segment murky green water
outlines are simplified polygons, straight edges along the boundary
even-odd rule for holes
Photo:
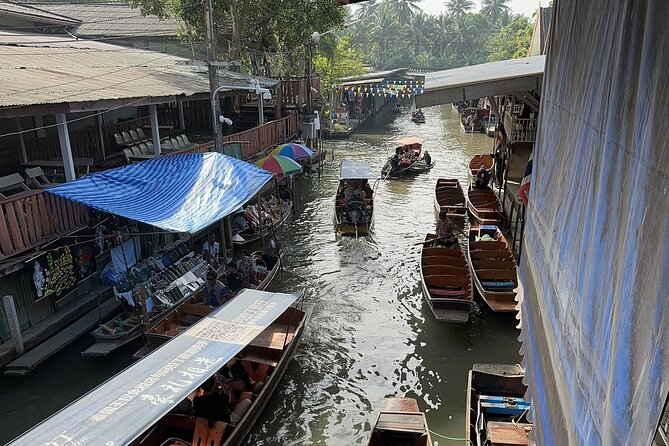
[[[419,247],[412,244],[422,240],[426,232],[434,229],[433,190],[437,177],[457,177],[466,182],[468,159],[474,154],[491,149],[492,139],[482,135],[463,135],[451,107],[426,109],[426,125],[413,124],[407,115],[397,116],[389,125],[370,128],[346,141],[324,143],[336,159],[328,162],[321,176],[298,179],[298,214],[279,231],[285,246],[285,271],[273,281],[271,289],[279,291],[304,291],[307,301],[315,304],[315,310],[297,354],[277,390],[245,444],[252,445],[344,445],[363,444],[378,410],[383,408],[387,396],[410,396],[418,399],[420,408],[426,411],[431,430],[447,436],[464,437],[464,409],[467,372],[475,362],[519,362],[516,322],[512,316],[499,317],[484,308],[478,320],[468,326],[452,326],[436,322],[420,294]],[[138,346],[132,346],[108,360],[82,359],[79,354],[91,341],[84,337],[22,380],[0,378],[0,444],[8,441],[132,362],[131,356]],[[437,165],[432,172],[407,180],[381,182],[377,190],[373,236],[361,239],[335,238],[333,222],[333,198],[338,179],[338,162],[344,158],[367,160],[379,173],[386,157],[389,141],[400,134],[421,136]],[[440,445],[465,444],[433,436]]]

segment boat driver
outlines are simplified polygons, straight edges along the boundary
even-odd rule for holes
[[[477,189],[487,189],[489,186],[490,176],[491,178],[490,172],[482,166],[481,167],[478,172],[476,178],[476,182],[475,184]]]
[[[447,247],[451,247],[455,246],[458,242],[457,238],[454,234],[454,231],[458,230],[457,226],[448,218],[447,210],[441,210],[439,214],[439,219],[436,224],[436,228],[437,236],[439,239],[437,243],[440,245]]]

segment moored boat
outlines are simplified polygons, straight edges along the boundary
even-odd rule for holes
[[[202,290],[187,301],[167,314],[145,333],[145,345],[136,352],[132,357],[139,358],[144,357],[164,343],[177,336],[204,317],[214,311],[214,307],[204,305],[203,290]],[[260,283],[253,289],[261,291],[265,290],[277,273],[280,268],[281,262],[277,260],[272,269],[265,273],[258,272]],[[262,262],[261,252],[255,252],[251,255],[258,261]],[[224,281],[225,274],[218,279]]]
[[[385,178],[389,177],[394,178],[398,178],[406,174],[411,172],[411,168],[417,164],[421,158],[422,146],[422,139],[412,136],[410,137],[404,137],[394,141],[397,146],[394,155],[390,157],[382,169],[382,177]]]
[[[482,225],[498,225],[501,221],[503,212],[501,204],[495,192],[489,188],[481,189],[473,188],[471,183],[468,192],[468,208],[475,221]]]
[[[527,417],[530,410],[530,404],[523,399],[527,388],[523,383],[524,375],[523,369],[517,365],[493,364],[474,364],[469,373],[465,412],[466,424],[466,440],[473,446],[500,445],[525,445],[532,444],[528,438],[533,426]]]
[[[470,133],[483,132],[484,130],[482,119],[483,110],[479,108],[475,107],[470,107],[463,110],[460,116],[460,125],[465,133]]]
[[[275,229],[281,226],[293,213],[293,207],[291,202],[278,199],[273,206],[266,206],[263,212],[265,219],[263,222],[262,235],[265,236],[270,233],[272,227]],[[232,239],[233,244],[237,246],[242,246],[260,240],[260,226],[255,206],[246,210],[246,214],[249,215],[254,226],[246,230],[235,233]]]
[[[492,170],[494,166],[495,158],[490,154],[478,154],[473,156],[469,163],[469,172],[471,177],[475,178],[482,166],[483,167],[492,174]]]
[[[419,411],[418,405],[415,399],[411,398],[398,398],[389,398],[383,411],[379,413],[369,438],[367,446],[385,446],[392,445],[415,446],[431,446],[432,443],[425,415]]]
[[[135,363],[11,442],[10,446],[48,444],[71,444],[151,446],[213,444],[227,446],[240,444],[268,403],[300,342],[313,307],[296,302],[298,295],[244,290],[242,297],[208,315],[172,341],[163,345],[149,356]],[[228,408],[222,407],[205,418],[197,417],[197,406],[190,403],[202,394],[202,386],[214,377],[229,393]],[[217,376],[220,370],[234,359],[238,360],[254,384],[250,392],[244,381]],[[215,385],[211,392],[221,392]],[[220,421],[229,417],[229,422]]]
[[[369,181],[378,179],[367,162],[354,160],[342,160],[341,164],[338,190],[335,196],[334,213],[334,219],[337,230],[341,235],[350,236],[368,235],[373,225],[374,197],[374,188],[370,186]]]
[[[517,265],[508,242],[497,226],[471,226],[469,232],[468,255],[473,274],[474,283],[480,295],[486,304],[495,312],[516,312],[517,300],[521,297],[522,289],[517,272]]]
[[[420,264],[421,272],[421,281],[424,297],[437,320],[449,322],[462,323],[468,322],[473,303],[472,280],[467,259],[459,243],[454,247],[435,246],[436,242],[428,242],[437,238],[435,234],[428,234],[422,247]]]
[[[459,179],[452,179],[438,178],[435,188],[435,206],[438,211],[445,210],[449,218],[463,219],[467,211],[467,204]]]

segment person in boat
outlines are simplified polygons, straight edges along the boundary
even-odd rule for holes
[[[437,242],[440,246],[451,247],[455,246],[458,242],[457,238],[454,234],[454,231],[458,230],[458,228],[449,218],[446,210],[442,210],[439,214],[439,220],[437,221],[436,228],[437,236],[439,239]]]
[[[242,258],[238,262],[237,266],[239,271],[243,278],[245,282],[251,285],[257,285],[259,282],[257,278],[256,262],[248,250],[242,250]]]
[[[227,265],[227,275],[226,282],[229,293],[229,297],[236,295],[244,286],[244,280],[243,276],[239,273],[237,264],[233,261],[230,261]]]
[[[276,264],[278,262],[281,250],[281,245],[275,237],[271,236],[265,242],[265,246],[262,254],[262,258],[268,270],[271,270]]]
[[[394,170],[398,168],[400,164],[400,159],[397,153],[393,155],[393,156],[391,159],[391,166],[392,170]]]
[[[247,231],[249,228],[248,224],[245,218],[245,213],[242,209],[235,214],[232,223],[232,229],[233,233]]]
[[[345,205],[349,203],[353,195],[353,189],[350,185],[348,181],[344,181],[343,195],[345,203]]]
[[[427,166],[429,167],[431,164],[431,157],[428,151],[424,151],[424,160]]]
[[[203,259],[215,267],[216,267],[220,264],[219,259],[220,247],[219,243],[215,241],[215,235],[212,233],[210,233],[207,239],[204,243],[202,247],[202,255]]]
[[[218,307],[229,300],[228,291],[227,287],[222,282],[217,279],[216,272],[212,270],[207,272],[206,278],[207,280],[204,288],[203,303],[206,306]]]
[[[489,187],[489,183],[491,176],[489,171],[484,167],[482,165],[477,174],[475,184],[476,188],[481,189],[486,189]]]
[[[200,388],[204,394],[193,398],[193,412],[195,417],[207,418],[210,422],[219,421],[226,423],[231,423],[230,414],[230,403],[231,399],[229,394],[218,384],[215,374],[203,383]]]
[[[368,180],[364,180],[363,186],[362,189],[365,194],[365,204],[367,205],[371,205],[373,201],[373,198],[374,192],[370,185],[369,184]]]
[[[279,185],[278,194],[279,198],[285,202],[289,202],[291,199],[290,191],[288,190],[287,185],[283,183]]]

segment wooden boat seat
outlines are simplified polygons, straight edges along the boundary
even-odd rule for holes
[[[295,326],[290,326],[288,334],[286,337],[286,326],[283,324],[271,324],[259,335],[252,341],[251,341],[249,345],[277,350],[283,350],[284,346],[290,343],[294,336],[294,332]]]
[[[447,257],[434,256],[430,257],[422,257],[422,263],[423,267],[435,265],[454,266],[465,268],[467,268],[467,264],[466,260],[462,257]]]
[[[452,290],[433,288],[428,288],[432,300],[435,300],[439,298],[459,298],[464,297],[466,290],[464,289],[452,289]]]
[[[470,255],[472,260],[487,259],[508,259],[513,260],[513,257],[509,251],[496,250],[492,250],[478,251],[470,251]]]
[[[462,250],[457,248],[437,247],[424,247],[422,257],[435,256],[440,256],[461,257]]]
[[[503,258],[501,259],[492,259],[494,260],[482,259],[478,260],[474,259],[472,260],[472,264],[475,270],[482,269],[516,269],[516,264],[514,260],[510,258]]]
[[[427,265],[422,268],[424,276],[434,276],[441,275],[458,276],[462,275],[464,276],[468,274],[468,270],[465,265],[461,266],[441,265]]]
[[[476,275],[481,282],[486,281],[509,281],[515,283],[517,279],[516,271],[512,270],[504,269],[482,269],[476,271]]]
[[[424,276],[425,284],[430,288],[452,288],[461,289],[465,288],[470,285],[470,278],[461,276],[449,276],[441,275],[439,276]]]
[[[502,241],[470,241],[469,246],[470,250],[504,250],[507,248],[507,244]]]

